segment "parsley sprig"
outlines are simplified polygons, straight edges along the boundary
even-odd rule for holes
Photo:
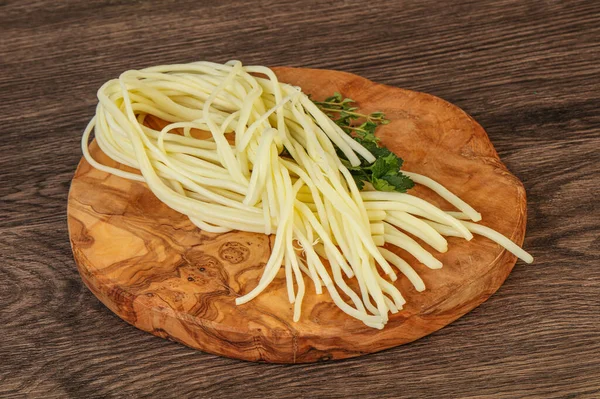
[[[389,121],[382,112],[374,112],[367,115],[359,112],[355,101],[349,98],[345,98],[337,92],[332,96],[327,98],[323,101],[313,101],[320,109],[348,134],[361,144],[375,156],[376,162],[368,163],[364,158],[360,157],[362,162],[359,166],[351,166],[344,154],[338,150],[338,154],[353,176],[359,189],[363,189],[365,182],[370,182],[377,191],[388,191],[405,192],[414,186],[414,182],[407,176],[401,173],[400,169],[404,161],[388,149],[380,144],[379,139],[375,135],[375,131],[378,126],[388,124]]]

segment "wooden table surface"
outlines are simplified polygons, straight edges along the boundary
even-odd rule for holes
[[[463,1],[454,3],[437,1],[320,1],[300,2],[90,1],[6,0],[0,6],[0,397],[68,397],[337,398],[600,398],[600,42],[600,4],[596,1]],[[351,360],[291,366],[246,363],[205,354],[137,330],[111,313],[85,288],[78,275],[70,250],[66,221],[66,203],[70,180],[81,155],[79,147],[80,134],[94,112],[96,88],[126,69],[164,63],[238,59],[249,64],[303,66],[350,71],[382,83],[431,93],[459,105],[483,125],[508,168],[524,182],[528,195],[528,229],[524,247],[537,258],[533,266],[519,262],[503,287],[482,306],[440,331],[411,344]]]

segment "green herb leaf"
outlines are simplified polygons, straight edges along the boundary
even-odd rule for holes
[[[336,103],[342,102],[342,97],[341,93],[337,92],[335,92],[334,95],[325,99],[325,102],[338,102]]]
[[[366,179],[365,179],[361,176],[355,175],[353,174],[352,176],[356,184],[358,189],[361,190],[365,187],[364,186]]]
[[[385,180],[388,184],[394,186],[394,191],[401,192],[405,192],[409,189],[414,188],[414,182],[407,176],[400,173],[395,175],[386,175],[382,177],[382,180]]]
[[[379,139],[374,135],[378,125],[384,125],[389,123],[383,112],[374,112],[368,115],[358,112],[358,107],[354,106],[355,101],[349,98],[345,98],[336,91],[333,96],[326,98],[323,102],[313,101],[318,107],[349,135],[367,149],[376,158],[375,162],[369,164],[366,160],[361,158],[362,164],[355,167],[351,165],[340,150],[336,146],[336,152],[344,165],[348,168],[360,191],[364,188],[365,182],[371,183],[376,190],[385,191],[405,192],[414,186],[414,182],[407,176],[401,173],[400,169],[404,161],[388,149],[380,145]]]
[[[384,179],[376,178],[372,179],[372,184],[375,189],[379,191],[383,191],[390,192],[395,191],[395,186],[389,183]]]
[[[384,158],[378,158],[373,164],[367,167],[364,168],[367,169],[371,169],[372,179],[376,179],[380,178],[388,173],[389,169],[388,165],[385,160]]]

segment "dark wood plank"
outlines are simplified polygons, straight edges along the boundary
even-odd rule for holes
[[[91,397],[153,396],[176,397],[291,397],[531,398],[600,397],[600,206],[600,128],[600,4],[594,1],[466,1],[453,5],[433,1],[409,2],[358,1],[262,2],[251,5],[238,0],[220,4],[167,0],[162,2],[9,0],[0,3],[0,318],[0,397]],[[407,346],[347,361],[303,366],[258,365],[214,357],[143,333],[119,320],[87,291],[78,277],[68,244],[65,215],[68,186],[79,157],[79,135],[93,112],[98,85],[126,69],[161,63],[206,59],[223,62],[232,57],[251,63],[329,68],[357,73],[378,82],[433,93],[463,108],[483,125],[508,168],[523,180],[528,194],[528,230],[524,246],[536,256],[535,265],[518,264],[503,287],[485,304],[443,330]]]

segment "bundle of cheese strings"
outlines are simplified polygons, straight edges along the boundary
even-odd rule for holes
[[[360,191],[347,167],[376,161],[375,156],[324,114],[299,87],[281,83],[270,69],[262,66],[243,66],[238,60],[223,64],[204,62],[159,66],[125,72],[117,79],[109,81],[99,89],[96,113],[82,136],[82,150],[87,161],[96,168],[124,178],[145,182],[154,195],[171,208],[184,214],[203,231],[221,233],[236,230],[275,235],[272,252],[257,286],[235,300],[237,304],[246,303],[264,291],[283,268],[290,302],[294,304],[294,321],[299,320],[307,277],[319,295],[324,288],[342,311],[374,328],[383,328],[390,313],[398,312],[406,301],[393,283],[399,270],[420,292],[425,289],[423,281],[405,260],[382,246],[387,243],[403,249],[429,268],[440,268],[443,264],[411,237],[416,237],[440,252],[448,251],[445,236],[455,236],[470,240],[473,232],[488,237],[525,261],[531,263],[532,257],[511,241],[493,230],[475,223],[482,218],[478,212],[438,183],[424,176],[404,171],[415,183],[425,185],[456,207],[455,212],[446,212],[415,196],[406,193],[377,191],[369,183]],[[141,175],[102,165],[92,158],[88,149],[89,136],[93,130],[100,149],[115,161],[141,171]],[[143,122],[149,115],[167,122],[162,130],[153,129]],[[356,278],[358,288],[355,292],[346,282]],[[201,139],[194,135],[197,130],[211,133]]]

